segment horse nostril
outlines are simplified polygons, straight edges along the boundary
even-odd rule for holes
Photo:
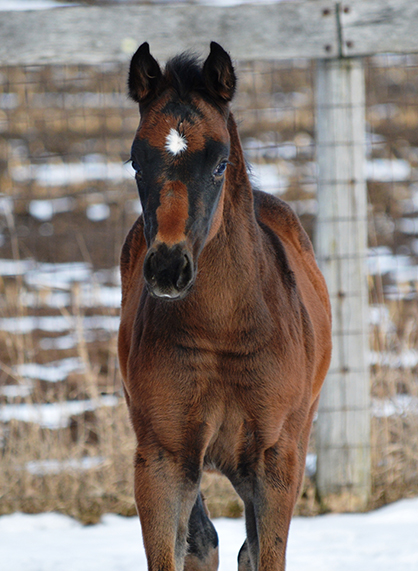
[[[147,256],[146,257],[144,264],[144,276],[146,280],[150,285],[154,285],[156,282],[155,272],[155,268],[153,268],[153,260],[155,263],[155,252],[149,252]]]
[[[191,257],[188,253],[184,253],[182,266],[180,270],[179,276],[176,283],[176,287],[181,290],[188,286],[192,278],[193,272],[193,263]]]

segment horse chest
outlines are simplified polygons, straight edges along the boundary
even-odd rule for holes
[[[297,327],[290,327],[288,322],[272,321],[268,312],[254,311],[246,314],[246,318],[236,322],[226,319],[220,324],[213,324],[209,316],[197,312],[187,325],[178,314],[165,314],[164,318],[157,313],[152,321],[148,319],[148,325],[137,329],[134,335],[131,353],[134,357],[131,368],[131,378],[142,384],[153,383],[153,379],[158,378],[158,384],[188,391],[188,387],[226,385],[239,391],[244,387],[252,387],[260,391],[266,381],[280,386],[280,377],[291,374],[290,368],[298,369],[305,358],[303,337],[295,334]]]

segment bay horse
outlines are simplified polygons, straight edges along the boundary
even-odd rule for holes
[[[121,253],[122,303],[118,348],[126,400],[137,441],[134,486],[149,571],[215,571],[218,566],[218,538],[199,489],[203,469],[215,468],[229,479],[245,504],[246,539],[238,555],[238,571],[283,571],[289,525],[302,480],[309,435],[320,389],[330,362],[330,308],[326,285],[317,266],[310,241],[292,210],[282,201],[251,187],[234,117],[228,107],[236,88],[236,77],[230,56],[214,41],[203,66],[196,57],[186,53],[169,60],[163,72],[144,42],[131,59],[128,83],[130,97],[139,104],[140,122],[130,152],[143,213],[129,232]]]

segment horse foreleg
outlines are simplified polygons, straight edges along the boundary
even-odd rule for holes
[[[240,551],[238,558],[238,571],[285,571],[285,557],[288,533],[290,521],[293,510],[293,498],[296,494],[290,494],[283,491],[279,492],[264,483],[259,482],[260,487],[253,500],[247,500],[246,504],[250,505],[256,511],[256,525],[257,533],[250,540],[247,533],[247,539]]]
[[[135,497],[142,530],[144,544],[148,565],[148,571],[183,571],[187,548],[187,540],[189,519],[198,494],[198,482],[192,482],[186,477],[182,468],[170,455],[161,450],[155,450],[145,456],[138,451],[136,460],[135,473]]]
[[[302,460],[295,445],[284,450],[276,448],[266,451],[265,456],[258,467],[253,482],[246,481],[244,485],[236,487],[245,503],[245,511],[247,538],[239,553],[238,560],[238,571],[284,571],[286,550],[289,527],[298,492]]]
[[[192,510],[189,522],[188,545],[188,552],[185,560],[184,571],[216,571],[218,568],[218,538],[216,530],[211,522],[206,508],[202,499],[201,494],[199,494]]]
[[[259,481],[255,501],[259,548],[259,566],[255,568],[259,571],[285,571],[285,559],[289,528],[294,509],[300,490],[304,475],[306,452],[310,430],[310,420],[312,414],[298,438],[285,438],[285,443],[279,442],[277,446],[265,452],[264,457],[263,476]]]
[[[284,571],[287,542],[290,523],[296,499],[296,490],[277,490],[269,484],[266,484],[257,502],[260,506],[258,517],[259,547],[259,565],[254,568],[258,571]]]

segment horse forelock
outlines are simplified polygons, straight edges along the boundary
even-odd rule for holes
[[[202,65],[198,57],[194,53],[186,52],[176,56],[167,62],[163,78],[166,87],[170,87],[175,90],[181,99],[184,99],[193,92],[202,92],[205,88],[202,72]]]
[[[204,78],[202,61],[197,55],[191,52],[185,52],[168,60],[164,70],[159,81],[158,86],[154,93],[154,98],[147,102],[141,109],[145,113],[157,103],[161,96],[164,96],[167,91],[172,93],[174,100],[178,100],[184,103],[189,103],[197,95],[215,108],[223,115],[228,116],[228,106],[226,101],[222,102],[219,98],[215,97],[209,88]]]

